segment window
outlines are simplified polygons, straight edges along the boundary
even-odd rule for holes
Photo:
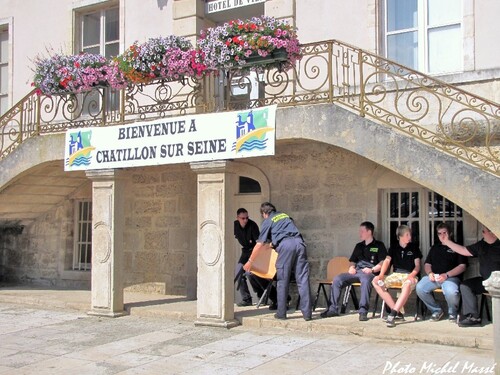
[[[79,36],[76,47],[77,52],[84,52],[103,55],[108,58],[119,55],[119,7],[113,7],[80,14],[79,21]],[[106,89],[105,93],[107,103],[109,104],[108,109],[115,110],[119,109],[119,93],[115,91]],[[87,99],[90,104],[94,101],[99,102],[97,92],[95,95]],[[90,110],[84,107],[83,112],[86,113]]]
[[[9,105],[8,100],[8,81],[9,77],[8,73],[9,65],[8,67],[9,59],[8,32],[8,30],[0,28],[0,116],[4,114],[8,109]]]
[[[429,73],[458,72],[463,70],[462,0],[384,0],[384,45],[387,58],[394,60],[401,64],[417,70]]]
[[[87,200],[75,202],[75,228],[74,232],[75,234],[73,262],[73,270],[87,271],[91,269],[92,232],[92,202]]]
[[[239,193],[242,194],[261,193],[261,187],[258,181],[255,180],[247,177],[240,176],[239,179]]]
[[[118,7],[108,9],[95,11],[90,13],[82,14],[80,18],[80,39],[78,47],[81,51],[96,54],[100,54],[109,58],[119,54],[119,12]]]
[[[382,228],[382,238],[385,244],[389,246],[397,240],[395,233],[396,229],[399,225],[408,225],[412,230],[412,242],[416,243],[420,248],[425,257],[429,249],[437,240],[436,226],[440,223],[445,222],[449,224],[453,232],[454,238],[457,243],[463,244],[464,236],[463,219],[464,213],[461,208],[449,200],[437,193],[423,189],[404,189],[398,190],[390,189],[383,192],[383,212],[384,218]]]

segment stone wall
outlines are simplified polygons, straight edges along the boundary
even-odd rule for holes
[[[276,207],[293,217],[302,233],[308,246],[308,254],[311,265],[311,280],[324,278],[328,261],[334,256],[349,256],[356,242],[359,242],[358,233],[359,224],[366,220],[372,221],[377,227],[377,185],[369,178],[379,166],[355,154],[330,145],[312,142],[296,141],[292,142],[278,142],[275,157],[258,158],[246,160],[264,171],[269,179],[271,187],[271,201]]]
[[[130,290],[159,292],[196,298],[196,176],[187,165],[174,165],[132,169],[128,170],[126,194],[124,250],[124,283]],[[72,266],[74,231],[74,200],[79,199],[91,199],[91,184],[89,180],[66,200],[38,218],[19,235],[3,234],[0,240],[0,260],[2,279],[6,281],[50,286],[90,288],[90,271],[72,271]]]
[[[197,258],[196,235],[196,176],[186,164],[130,169],[130,177],[127,183],[126,193],[124,251],[125,276],[124,281],[129,290],[147,290],[176,295],[186,295],[192,298],[196,297],[196,270]]]

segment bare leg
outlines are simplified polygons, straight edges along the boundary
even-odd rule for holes
[[[397,300],[393,308],[395,311],[399,312],[401,308],[405,305],[411,293],[411,284],[407,282],[405,282],[402,287],[400,296]]]
[[[372,284],[374,288],[379,295],[391,309],[394,309],[395,303],[391,295],[387,290],[385,287],[382,287],[378,285],[376,281],[373,281]],[[373,279],[378,281],[377,277],[376,279]]]

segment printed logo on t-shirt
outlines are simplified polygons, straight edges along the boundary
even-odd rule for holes
[[[407,255],[409,256],[413,255],[413,252],[412,251],[408,251]]]
[[[371,252],[378,252],[379,249],[377,247],[373,247],[368,250]]]

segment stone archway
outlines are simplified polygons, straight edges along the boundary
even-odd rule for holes
[[[307,107],[293,107],[277,111],[277,139],[283,140],[301,138],[331,144],[353,152],[377,163],[432,190],[437,192],[459,205],[496,233],[500,235],[500,179],[423,143],[388,127],[370,121],[335,105],[327,104]]]

